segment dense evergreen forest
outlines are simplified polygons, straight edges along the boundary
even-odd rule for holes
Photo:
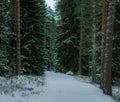
[[[108,95],[112,96],[112,86],[120,86],[120,0],[56,0],[56,9],[52,10],[51,8],[46,6],[45,0],[0,0],[0,77],[10,77],[20,75],[40,75],[40,76],[44,74],[45,70],[66,73],[71,70],[75,75],[79,75],[88,76],[91,78],[91,82],[99,84],[104,93]]]

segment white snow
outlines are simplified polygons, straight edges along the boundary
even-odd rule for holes
[[[117,86],[113,86],[112,88],[113,92],[113,96],[116,100],[116,102],[120,102],[120,86],[119,85]]]
[[[54,11],[55,9],[55,1],[53,0],[45,0],[47,5],[53,9]]]
[[[42,85],[40,89],[36,86],[32,86],[37,88],[34,89],[42,90],[43,91],[39,94],[30,94],[29,96],[25,97],[20,96],[18,90],[16,93],[15,97],[11,97],[10,95],[0,95],[0,102],[115,102],[111,97],[104,95],[100,89],[88,83],[82,82],[78,80],[75,79],[75,77],[63,74],[52,72],[46,72],[45,75],[45,84],[43,87]],[[32,85],[34,85],[33,83]]]
[[[71,71],[69,71],[65,74],[69,75],[73,75],[74,73]]]

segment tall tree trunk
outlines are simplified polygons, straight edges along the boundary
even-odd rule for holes
[[[16,27],[17,41],[17,74],[20,74],[21,66],[21,52],[20,48],[21,50],[20,45],[20,0],[16,0]]]
[[[79,65],[78,74],[82,75],[83,74],[82,71],[82,41],[83,35],[82,37],[83,33],[82,35],[83,31],[83,25],[82,21],[83,17],[83,6],[84,0],[81,0],[81,11],[80,24],[80,35],[79,48],[79,58],[78,62],[79,60]]]
[[[102,0],[103,5],[102,14],[102,38],[101,47],[102,45],[101,54],[101,81],[100,88],[103,89],[104,80],[104,76],[105,62],[104,64],[105,60],[105,45],[106,33],[107,19],[107,7],[108,3],[107,5],[107,0]]]
[[[15,2],[16,4],[15,0],[10,0],[10,4],[11,16],[11,31],[14,33],[16,31],[15,28],[15,18],[16,20],[15,15],[16,11],[15,6]]]
[[[16,54],[17,52],[16,57],[17,55],[16,60],[17,60],[16,65],[16,70],[14,74],[20,74],[21,66],[21,60],[20,55],[21,57],[20,44],[20,0],[10,0],[11,15],[12,24],[11,27],[12,32],[16,33],[17,41],[16,40],[16,45],[17,49],[15,50],[17,50]]]
[[[111,75],[112,66],[112,39],[114,24],[115,10],[115,0],[109,0],[108,3],[109,3],[108,8],[107,24],[106,33],[106,41],[105,56],[105,64],[104,79],[104,86],[103,91],[104,93],[112,96],[112,81],[111,83],[112,79],[112,73]]]
[[[92,20],[93,18],[92,23],[92,82],[96,82],[96,65],[97,67],[96,62],[96,28],[95,19],[96,21],[95,14],[95,5],[93,1],[92,4]]]

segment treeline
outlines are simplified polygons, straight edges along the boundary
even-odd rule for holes
[[[120,56],[119,58],[120,47],[119,42],[120,44],[120,8],[120,2],[115,0],[101,0],[103,1],[97,0],[71,0],[73,1],[65,0],[59,0],[61,1],[57,1],[57,5],[58,21],[57,31],[59,35],[57,37],[57,48],[58,64],[59,62],[57,69],[58,70],[65,73],[71,70],[75,74],[79,74],[83,75],[90,76],[92,80],[92,82],[99,83],[105,94],[112,95],[112,84],[115,84],[120,85]]]
[[[44,26],[45,28],[46,12],[46,8],[45,1],[43,0],[30,0],[28,1],[24,0],[20,0],[19,4],[20,8],[20,14],[21,19],[20,24],[21,22],[20,35],[20,49],[18,49],[18,41],[17,32],[18,34],[17,27],[17,16],[19,12],[17,12],[18,8],[16,0],[10,0],[10,2],[7,1],[9,0],[3,0],[1,1],[0,2],[0,45],[1,43],[0,50],[0,75],[5,76],[9,76],[18,74],[18,57],[20,56],[20,66],[19,73],[22,74],[32,74],[39,75],[43,74],[45,65],[44,52],[45,52],[44,43],[44,38],[45,34],[44,33],[45,31]],[[18,54],[18,50],[20,50],[21,54],[19,55],[16,54]]]
[[[103,1],[97,0],[62,0],[56,1],[56,8],[55,12],[50,9],[46,7],[45,0],[21,0],[16,2],[16,0],[2,0],[0,3],[0,76],[8,77],[10,76],[22,74],[31,75],[41,75],[44,73],[44,69],[57,71],[67,73],[65,72],[71,71],[75,74],[90,76],[92,80],[92,82],[99,83],[105,94],[112,95],[112,84],[120,85],[120,2],[113,0],[101,0]]]

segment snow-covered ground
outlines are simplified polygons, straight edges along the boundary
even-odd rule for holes
[[[33,78],[31,82],[30,83],[31,76],[30,79],[26,79],[26,85],[22,84],[28,89],[30,89],[29,91],[37,91],[40,93],[36,94],[29,93],[29,94],[30,95],[26,95],[26,93],[28,94],[28,90],[25,90],[23,95],[20,94],[23,92],[18,92],[21,90],[15,91],[14,96],[13,98],[11,95],[7,94],[1,94],[0,97],[0,102],[115,102],[112,98],[103,94],[101,90],[93,85],[75,79],[75,77],[63,74],[51,72],[46,72],[45,75],[45,83],[44,85],[40,84],[38,85],[36,84],[41,83],[41,77],[39,77],[36,79]],[[37,81],[38,79],[39,81],[39,82]],[[21,82],[24,83],[24,82],[25,81]],[[23,97],[24,95],[26,96],[24,97]],[[31,83],[32,81],[32,85]],[[27,81],[28,80],[30,81]]]

